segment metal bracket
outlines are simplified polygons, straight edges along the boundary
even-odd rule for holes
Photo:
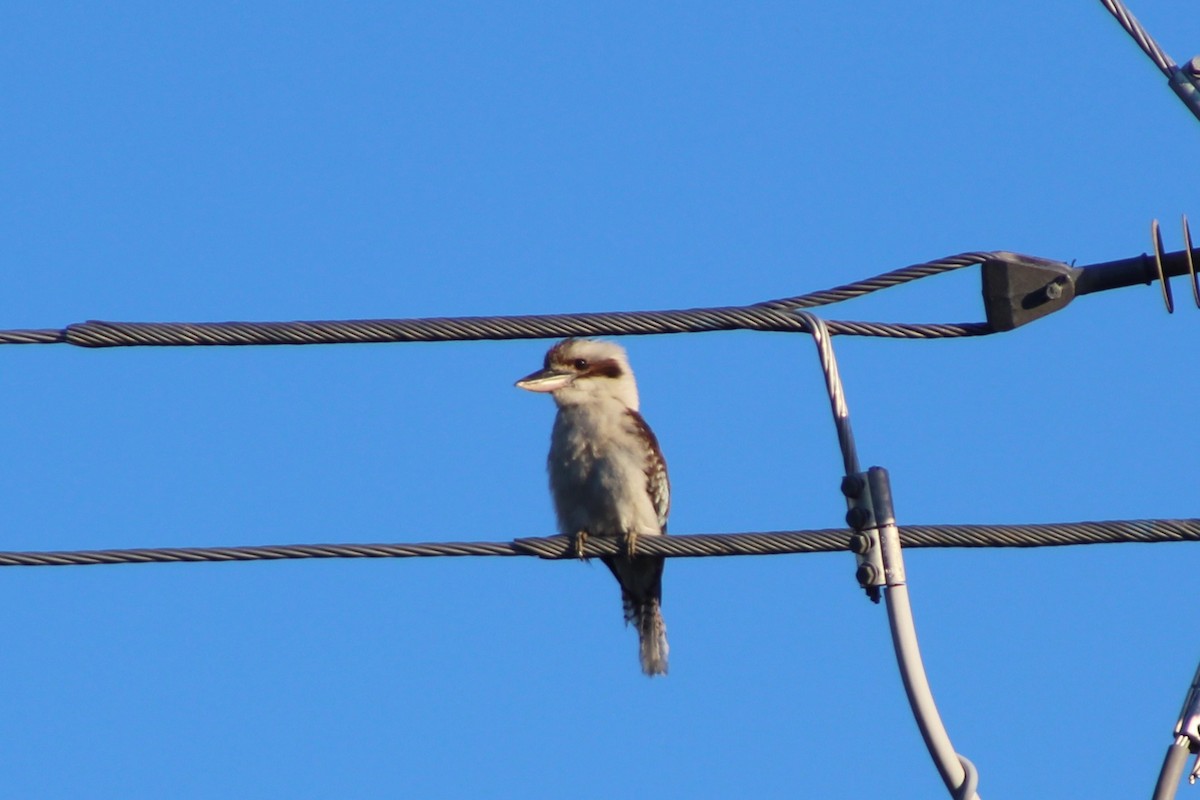
[[[881,598],[881,588],[885,585],[881,543],[878,530],[874,523],[875,515],[866,473],[844,475],[840,488],[847,501],[848,510],[845,519],[853,532],[850,538],[850,549],[855,554],[856,564],[855,578],[873,603],[879,603]]]
[[[982,266],[982,283],[984,304],[988,323],[996,330],[1007,331],[1033,321],[1063,308],[1075,297],[1075,280],[1080,271],[1062,262],[998,250]]]
[[[847,500],[848,510],[845,519],[854,532],[851,536],[850,547],[856,558],[856,578],[872,602],[879,603],[881,596],[881,589],[886,586],[896,586],[905,583],[903,562],[899,554],[899,537],[895,522],[887,471],[880,467],[872,467],[867,472],[845,475],[840,488]]]
[[[1183,65],[1172,68],[1169,78],[1169,84],[1172,89],[1191,111],[1200,119],[1200,56],[1196,56]]]
[[[1200,775],[1200,668],[1198,668],[1188,692],[1176,726],[1174,732],[1177,737],[1186,738],[1189,751],[1197,757],[1189,776],[1189,783],[1195,784]]]

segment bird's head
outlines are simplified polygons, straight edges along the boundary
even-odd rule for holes
[[[544,362],[544,368],[517,381],[516,386],[529,391],[551,393],[559,407],[616,400],[630,410],[638,410],[638,397],[636,383],[624,348],[612,342],[570,338],[558,343],[547,352]]]

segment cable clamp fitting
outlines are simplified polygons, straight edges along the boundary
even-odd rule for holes
[[[1196,116],[1200,119],[1200,56],[1196,56],[1183,65],[1172,68],[1169,79],[1169,84],[1172,89]]]
[[[1200,668],[1198,668],[1187,694],[1174,732],[1182,745],[1182,738],[1187,740],[1189,752],[1197,757],[1188,778],[1190,784],[1195,784],[1200,776]]]
[[[1065,307],[1076,295],[1075,282],[1080,270],[1058,261],[998,250],[982,266],[982,289],[987,321],[997,331],[1007,331],[1036,320]]]
[[[903,562],[899,555],[899,534],[896,526],[887,471],[880,467],[872,467],[868,471],[844,476],[840,489],[847,500],[846,522],[851,529],[850,548],[856,559],[856,579],[872,602],[880,603],[882,587],[902,585],[905,581]]]

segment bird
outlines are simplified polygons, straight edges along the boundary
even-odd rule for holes
[[[667,468],[657,438],[640,413],[637,385],[625,349],[614,342],[570,337],[552,346],[545,356],[543,368],[515,382],[519,389],[550,394],[557,407],[547,464],[550,488],[560,533],[573,538],[579,556],[588,536],[619,538],[623,544],[623,555],[601,558],[620,584],[625,622],[637,628],[641,669],[648,676],[667,674],[669,646],[661,610],[664,557],[635,555],[638,536],[665,535],[670,507],[670,486]]]

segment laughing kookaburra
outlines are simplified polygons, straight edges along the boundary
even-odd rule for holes
[[[621,586],[625,620],[635,625],[639,637],[641,667],[647,676],[667,673],[668,642],[660,607],[664,558],[634,555],[637,536],[666,534],[670,490],[667,469],[655,436],[640,414],[636,383],[624,349],[611,342],[568,338],[548,350],[543,369],[517,381],[516,386],[530,391],[551,393],[558,409],[552,433],[548,463],[549,481],[561,534],[574,537],[579,549],[587,536],[620,537],[626,555],[602,558]]]

